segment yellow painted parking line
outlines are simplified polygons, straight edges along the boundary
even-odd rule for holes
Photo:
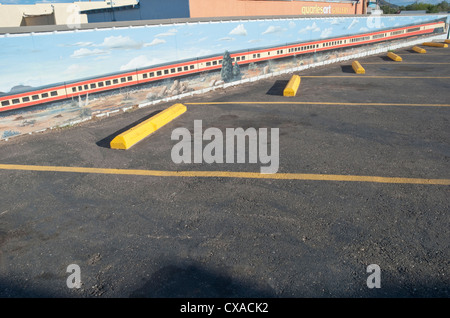
[[[209,171],[170,171],[148,170],[122,169],[95,168],[83,167],[45,166],[4,164],[0,164],[0,170],[32,171],[45,172],[61,172],[74,173],[95,174],[118,175],[150,176],[159,177],[186,177],[209,178],[233,178],[291,180],[318,181],[332,181],[355,182],[387,183],[396,184],[411,184],[434,185],[450,185],[450,179],[407,178],[399,177],[363,176],[353,175],[310,174],[296,173],[287,173],[265,174],[250,172]]]
[[[414,64],[431,65],[449,65],[450,63],[444,62],[404,62],[400,64],[402,65],[407,64]],[[371,64],[375,65],[377,64],[381,64],[385,65],[388,64],[392,65],[392,63],[390,62],[364,62],[364,64]]]
[[[191,106],[200,105],[221,105],[244,104],[248,104],[275,105],[282,104],[291,105],[295,104],[302,105],[325,105],[348,106],[387,106],[418,107],[450,107],[450,104],[416,104],[394,103],[361,103],[339,102],[303,102],[299,101],[273,102],[257,102],[240,101],[242,102],[236,101],[238,102],[198,102],[184,103],[187,105],[193,105]]]
[[[369,75],[362,77],[361,77],[354,75],[338,75],[334,76],[326,75],[312,75],[308,76],[302,75],[303,78],[353,78],[357,79],[364,78],[372,78],[393,79],[450,79],[450,76],[385,76]],[[393,63],[385,63],[388,64],[394,65]],[[398,64],[394,64],[397,65],[401,65],[404,63]]]

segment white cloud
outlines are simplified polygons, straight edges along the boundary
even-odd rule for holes
[[[341,23],[338,19],[334,19],[329,23],[332,25],[337,25]]]
[[[283,28],[282,28],[279,26],[269,26],[262,34],[262,35],[275,33],[279,33],[287,30]]]
[[[319,32],[321,30],[317,25],[315,21],[313,24],[302,29],[298,32],[299,34],[304,33],[309,31],[314,32]]]
[[[109,49],[139,49],[142,47],[142,43],[139,43],[127,36],[123,36],[119,35],[120,36],[114,36],[106,37],[103,42],[103,43],[97,46],[103,47]]]
[[[208,49],[190,48],[191,49],[184,50],[178,54],[180,55],[176,56],[180,59],[186,59],[194,57],[199,57],[209,55],[210,55],[214,52],[212,50]]]
[[[73,47],[77,46],[80,47],[93,46],[93,42],[75,42],[77,43],[67,44],[61,44],[58,46],[67,47]]]
[[[163,39],[155,38],[152,42],[148,43],[145,43],[144,46],[145,47],[153,46],[166,43],[167,42]]]
[[[155,36],[156,37],[163,37],[172,36],[176,35],[177,31],[177,29],[171,29],[166,32],[160,33]]]
[[[71,64],[63,73],[69,76],[75,76],[82,73],[87,70],[89,69],[86,65],[80,64]]]
[[[88,46],[92,46],[93,44],[93,42],[78,42],[73,45],[75,46],[79,46],[83,47]]]
[[[247,35],[247,31],[244,26],[243,24],[240,24],[231,31],[230,32],[229,34],[232,35],[245,36]]]
[[[220,38],[219,41],[231,41],[236,40],[234,38],[230,37],[222,37],[224,38]]]
[[[352,27],[358,23],[360,22],[356,19],[353,19],[349,26],[346,28],[349,30],[352,28],[354,28]]]
[[[140,55],[132,59],[127,63],[121,66],[120,69],[122,71],[130,70],[144,67],[149,66],[155,64],[162,63],[162,60],[154,58],[152,59],[148,59],[148,57],[144,55]]]
[[[332,27],[328,28],[327,28],[322,31],[320,36],[321,38],[325,38],[329,37],[332,33],[333,29]]]
[[[296,26],[296,24],[292,21],[290,21],[289,24],[289,28],[295,28]]]
[[[79,49],[74,51],[72,55],[69,57],[74,58],[82,58],[82,57],[98,55],[105,54],[109,54],[106,51],[98,49],[92,49],[92,50],[85,48],[81,48]]]

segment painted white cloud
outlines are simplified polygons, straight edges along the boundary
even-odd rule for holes
[[[289,24],[289,28],[295,28],[296,26],[296,24],[292,21],[290,21]]]
[[[359,30],[360,32],[364,32],[369,31],[369,29],[365,27],[361,27]]]
[[[76,76],[79,74],[80,74],[89,69],[90,68],[85,65],[81,64],[71,64],[63,73],[69,76]]]
[[[337,25],[341,23],[338,19],[334,19],[329,23],[332,25]]]
[[[346,28],[349,30],[354,27],[357,23],[358,23],[360,22],[356,19],[353,19],[349,26]]]
[[[88,46],[92,46],[93,44],[93,42],[78,42],[74,45],[83,47]]]
[[[333,28],[331,27],[329,28],[327,28],[322,31],[320,36],[321,38],[325,38],[329,37],[332,33],[333,32]]]
[[[80,58],[84,57],[97,55],[108,54],[106,51],[98,49],[93,49],[81,48],[79,49],[74,51],[72,55],[69,57],[74,58]]]
[[[158,64],[164,62],[160,59],[155,59],[157,58],[150,59],[146,56],[145,55],[141,55],[132,59],[127,63],[121,66],[120,69],[122,71],[130,70],[144,67],[156,64]]]
[[[287,30],[279,26],[270,26],[261,34],[263,35],[276,33],[280,33],[285,31]]]
[[[142,46],[146,47],[153,46],[166,43],[167,42],[163,39],[155,38],[152,42],[148,43],[146,43]]]
[[[183,50],[183,51],[179,53],[178,58],[181,59],[189,59],[189,58],[205,56],[210,55],[215,52],[209,49],[203,49],[193,48],[189,48],[191,49]]]
[[[247,31],[244,26],[243,24],[240,24],[232,30],[231,30],[229,34],[232,35],[245,36],[247,35]]]
[[[142,47],[142,43],[139,43],[135,41],[128,36],[124,36],[121,35],[117,36],[110,36],[105,38],[102,44],[98,46],[103,47],[109,49],[139,49]]]
[[[235,39],[231,37],[222,37],[224,38],[220,38],[219,41],[232,41]]]
[[[321,30],[317,25],[315,21],[313,24],[304,28],[300,30],[299,31],[298,33],[300,34],[305,33],[309,31],[314,32],[319,32]]]
[[[177,31],[177,29],[171,29],[166,32],[160,33],[155,36],[156,37],[163,37],[172,36],[176,35]]]
[[[76,47],[74,46],[83,47],[92,46],[95,44],[92,42],[75,42],[77,43],[67,44],[62,44],[58,46],[69,47]]]

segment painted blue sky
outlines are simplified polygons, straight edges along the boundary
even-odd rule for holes
[[[416,23],[435,19],[439,17],[435,15],[420,16],[356,18],[355,17],[304,19],[261,20],[234,22],[185,23],[181,24],[104,29],[14,36],[0,36],[0,68],[2,72],[0,79],[0,92],[8,92],[13,87],[19,85],[39,86],[134,69],[162,63],[214,54],[222,55],[225,50],[232,51],[291,43],[365,32],[372,30]]]

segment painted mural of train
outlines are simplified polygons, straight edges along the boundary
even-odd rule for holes
[[[223,55],[215,55],[170,63],[156,65],[140,69],[85,79],[44,86],[17,93],[0,95],[0,112],[43,104],[111,90],[153,82],[174,77],[184,76],[197,73],[221,69]],[[232,60],[240,65],[318,52],[368,44],[420,35],[438,34],[446,32],[446,23],[444,19],[431,22],[371,32],[355,35],[323,39],[300,43],[294,43],[268,48],[231,52]]]

